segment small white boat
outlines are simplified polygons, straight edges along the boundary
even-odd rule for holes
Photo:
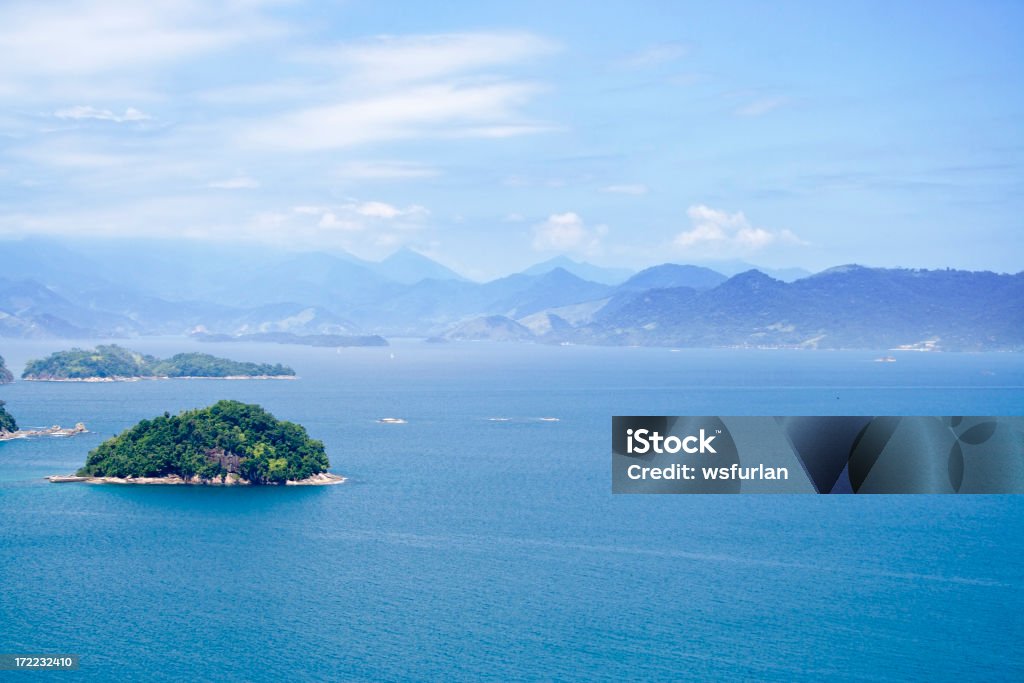
[[[404,419],[401,418],[387,417],[377,419],[377,423],[388,424],[405,424],[408,422]]]
[[[559,418],[555,417],[542,417],[541,416],[540,421],[549,422],[559,422],[560,420]]]

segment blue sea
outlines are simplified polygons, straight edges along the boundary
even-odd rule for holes
[[[247,344],[204,345],[181,339],[146,339],[129,345],[158,356],[195,349],[237,359],[290,363],[301,377],[296,381],[153,381],[111,384],[16,383],[0,388],[0,396],[23,427],[86,422],[90,435],[0,443],[0,653],[78,653],[80,671],[31,674],[43,680],[603,680],[937,681],[1024,680],[1024,496],[612,496],[610,480],[610,416],[617,414],[968,414],[1020,414],[1024,405],[1024,355],[904,353],[895,364],[872,362],[881,353],[605,348],[400,341],[389,348],[329,349]],[[350,478],[343,486],[290,488],[131,487],[47,484],[42,476],[75,471],[95,445],[144,418],[207,405],[223,397],[258,403],[324,441],[334,470]],[[69,345],[65,342],[4,342],[0,351],[17,374],[26,360]],[[378,424],[381,417],[404,418],[407,424]]]

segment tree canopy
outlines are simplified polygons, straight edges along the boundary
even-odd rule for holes
[[[238,376],[247,377],[270,376],[292,376],[296,373],[292,368],[278,364],[262,364],[229,360],[202,353],[182,353],[163,360],[112,344],[99,346],[90,350],[75,348],[65,351],[55,352],[46,358],[29,361],[22,375],[23,379],[104,379],[150,377],[201,377],[218,378]]]
[[[327,471],[329,464],[322,442],[309,438],[304,427],[291,422],[278,420],[260,406],[226,399],[206,408],[182,412],[175,417],[168,414],[143,421],[100,445],[89,454],[85,466],[77,473],[81,476],[149,477],[177,475],[187,479],[197,476],[205,480],[225,477],[237,467],[237,474],[254,484],[279,484],[289,480],[299,480]]]
[[[7,432],[14,432],[18,430],[17,424],[13,416],[8,413],[5,408],[5,402],[0,399],[0,433]]]

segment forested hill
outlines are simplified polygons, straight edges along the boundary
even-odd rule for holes
[[[9,369],[6,368],[4,360],[2,356],[0,356],[0,384],[4,384],[9,383],[13,381],[13,376]]]
[[[193,477],[208,480],[236,475],[253,484],[280,484],[290,480],[299,481],[328,470],[329,464],[322,442],[310,438],[303,427],[291,422],[279,420],[258,405],[223,400],[207,408],[187,411],[173,417],[167,413],[152,420],[144,420],[93,450],[78,475],[92,477],[163,477],[176,475],[190,481]]]
[[[179,378],[190,377],[217,378],[234,377],[274,377],[295,376],[293,368],[277,364],[269,364],[233,361],[201,353],[182,353],[163,360],[114,345],[102,345],[90,350],[76,348],[54,353],[47,358],[28,361],[22,376],[25,380],[76,380],[157,377]]]
[[[5,402],[0,399],[0,434],[14,432],[18,430],[18,426],[13,416],[8,413],[5,408]]]

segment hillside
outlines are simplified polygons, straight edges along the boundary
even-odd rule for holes
[[[726,276],[711,269],[692,265],[662,264],[644,270],[628,279],[617,288],[616,292],[633,292],[678,287],[689,287],[695,289],[709,289],[719,285],[728,280]]]
[[[770,346],[820,348],[892,348],[933,342],[936,348],[946,350],[1024,350],[1024,274],[1004,275],[983,272],[882,269],[846,266],[787,284],[756,271],[743,272],[711,290],[699,291],[689,288],[658,289],[640,293],[598,312],[592,320],[577,330],[580,339],[596,343],[678,346]]]
[[[0,434],[17,432],[18,426],[13,416],[5,410],[5,401],[0,400]]]
[[[0,277],[0,338],[128,338],[144,335],[195,335],[211,341],[231,339],[336,346],[388,343],[382,337],[443,337],[475,319],[499,315],[526,327],[526,331],[477,330],[471,334],[497,335],[551,343],[635,344],[677,346],[775,346],[813,348],[886,348],[935,341],[935,348],[954,350],[1023,349],[1020,275],[944,270],[912,270],[842,266],[810,276],[805,271],[752,269],[744,262],[722,261],[708,266],[667,263],[646,269],[615,286],[611,284],[626,273],[557,257],[523,271],[483,283],[469,281],[420,253],[403,249],[381,262],[368,262],[342,252],[293,253],[248,245],[229,256],[229,247],[168,241],[140,244],[107,240],[84,243],[37,239],[3,243],[16,258]]]
[[[485,316],[470,320],[457,326],[446,334],[443,338],[451,340],[474,341],[527,341],[532,340],[534,335],[527,327],[505,316]]]

